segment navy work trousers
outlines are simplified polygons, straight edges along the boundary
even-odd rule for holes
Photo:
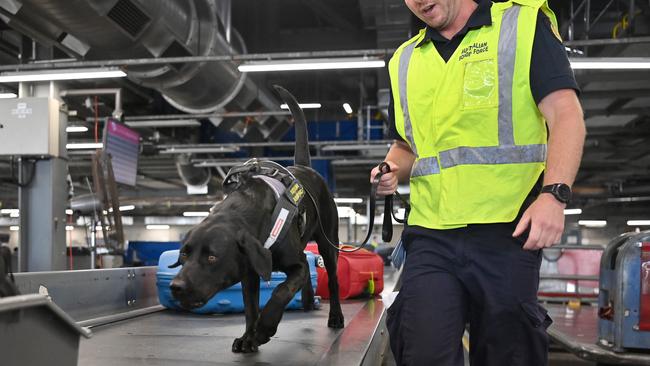
[[[414,227],[406,228],[403,238],[407,256],[402,275],[402,287],[395,301],[388,310],[387,324],[390,335],[390,345],[398,365],[419,366],[463,366],[462,337],[466,324],[470,324],[470,365],[475,366],[547,366],[548,340],[546,329],[552,321],[537,301],[541,252],[522,250],[526,237],[513,238],[514,224],[501,224],[471,225],[464,228],[448,230],[431,230]]]

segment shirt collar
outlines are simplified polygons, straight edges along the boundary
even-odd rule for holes
[[[479,5],[477,7],[468,20],[466,24],[454,37],[463,36],[471,29],[475,29],[484,26],[488,26],[492,24],[491,13],[492,0],[473,0]],[[450,41],[441,35],[439,31],[427,25],[425,37],[420,41],[416,47],[423,45],[427,41],[449,42]]]

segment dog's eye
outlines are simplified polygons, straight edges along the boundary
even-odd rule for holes
[[[211,263],[215,263],[217,261],[217,257],[213,255],[209,255],[211,256],[208,256],[208,262]]]
[[[185,261],[187,258],[187,253],[183,252],[184,253],[180,253],[180,261]]]

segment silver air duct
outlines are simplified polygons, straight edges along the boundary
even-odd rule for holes
[[[216,55],[246,52],[240,36],[233,30],[234,47],[225,40],[225,32],[218,16],[218,0],[96,0],[74,1],[50,0],[0,0],[0,16],[13,28],[47,45],[56,45],[87,60],[101,59],[165,57]],[[277,109],[275,98],[238,71],[234,62],[204,62],[155,65],[131,66],[126,71],[130,79],[144,86],[159,90],[168,101],[177,108],[188,113],[206,113],[226,108],[230,110],[243,110],[261,107],[268,109]],[[260,120],[262,136],[267,138],[272,128]]]
[[[179,175],[186,186],[202,186],[207,185],[210,181],[212,177],[211,172],[208,168],[198,168],[193,166],[191,162],[191,156],[188,154],[179,154],[176,158],[176,167]]]

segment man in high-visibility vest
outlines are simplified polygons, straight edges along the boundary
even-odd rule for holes
[[[564,226],[563,214],[580,161],[585,135],[583,116],[577,96],[578,88],[558,32],[556,19],[545,0],[515,0],[493,3],[489,0],[405,0],[407,7],[428,26],[397,49],[389,64],[393,107],[392,130],[396,140],[385,158],[392,171],[381,178],[378,194],[393,194],[399,180],[410,181],[411,211],[402,237],[407,254],[402,275],[402,289],[388,311],[387,322],[392,350],[399,365],[463,365],[462,337],[466,323],[470,324],[470,365],[530,366],[547,365],[548,341],[546,330],[551,321],[546,312],[537,302],[541,249],[559,242]],[[371,173],[371,181],[378,172],[376,167]]]

